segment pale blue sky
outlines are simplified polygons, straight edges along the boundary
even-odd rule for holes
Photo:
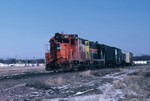
[[[80,37],[94,41],[98,41],[101,43],[113,46],[129,51],[133,52],[135,55],[150,54],[150,45],[149,47],[150,39],[150,0],[0,0],[0,58],[15,57],[16,54],[18,58],[44,58],[45,44],[47,44],[49,40],[54,34],[56,32],[61,32],[73,34],[79,34],[79,38]]]

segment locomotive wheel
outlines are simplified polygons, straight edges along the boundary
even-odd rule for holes
[[[85,70],[86,69],[84,63],[80,63],[78,67],[78,70],[81,71]]]
[[[72,61],[72,63],[70,63],[70,71],[74,71],[75,69],[75,65]]]
[[[47,66],[46,69],[45,67],[46,71],[50,71],[50,70]]]

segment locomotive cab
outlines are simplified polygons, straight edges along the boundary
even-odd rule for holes
[[[65,68],[69,66],[70,64],[70,63],[75,56],[75,53],[77,41],[76,38],[77,40],[77,35],[71,35],[56,33],[54,37],[50,39],[50,56],[48,57],[49,56],[45,57],[47,58],[51,58],[49,59],[45,59],[47,60],[51,60],[50,61],[46,61],[46,68],[49,68],[45,70],[50,70],[62,68],[64,66]]]

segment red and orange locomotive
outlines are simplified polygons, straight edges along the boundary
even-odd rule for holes
[[[50,39],[50,52],[47,52],[46,55],[46,70],[66,70],[81,69],[90,68],[90,65],[97,62],[97,64],[103,60],[99,58],[96,56],[98,55],[98,51],[96,43],[92,42],[87,41],[89,40],[85,40],[77,37],[79,36],[75,34],[62,34],[56,33],[55,36]],[[91,44],[91,49],[90,47]]]
[[[49,70],[55,71],[60,70],[64,71],[69,70],[80,70],[89,69],[97,67],[112,66],[116,66],[123,65],[125,62],[125,56],[122,52],[122,50],[117,48],[108,46],[103,44],[99,44],[98,42],[94,42],[79,38],[77,34],[64,34],[56,33],[55,36],[50,39],[50,51],[45,53],[46,63],[46,70],[51,71]]]

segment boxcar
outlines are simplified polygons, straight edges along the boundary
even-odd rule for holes
[[[123,52],[124,54],[125,65],[127,66],[132,65],[133,59],[132,60],[133,56],[133,53],[129,52]]]

